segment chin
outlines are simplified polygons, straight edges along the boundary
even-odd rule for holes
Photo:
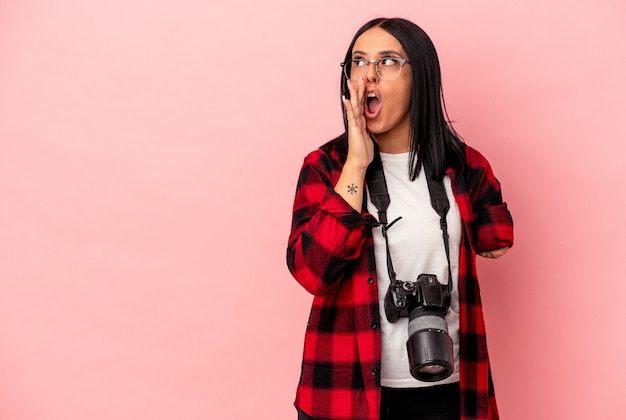
[[[389,131],[384,128],[384,124],[380,122],[370,121],[368,121],[366,127],[367,125],[367,130],[372,134],[382,134],[387,131]]]

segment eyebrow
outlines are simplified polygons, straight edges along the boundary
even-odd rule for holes
[[[382,50],[384,51],[379,51],[378,54],[379,56],[383,56],[392,54],[400,56],[403,56],[398,51],[392,50]],[[357,50],[355,51],[353,51],[352,55],[356,55],[358,54],[362,55],[366,55],[366,53],[365,51]]]

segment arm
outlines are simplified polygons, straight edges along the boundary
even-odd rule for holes
[[[503,202],[500,184],[496,178],[488,161],[474,149],[468,147],[466,151],[467,155],[467,166],[466,171],[473,211],[475,215],[475,244],[478,255],[487,258],[498,258],[504,255],[513,244],[513,222],[505,202]]]
[[[376,223],[372,216],[365,217],[361,213],[363,202],[365,172],[374,155],[374,144],[367,131],[363,107],[365,85],[363,79],[355,83],[347,82],[351,99],[343,99],[348,125],[348,151],[345,163],[339,170],[338,159],[332,160],[330,156],[320,151],[313,153],[306,158],[301,173],[295,198],[292,228],[287,253],[287,264],[292,274],[300,284],[312,294],[322,296],[333,292],[349,270],[352,264],[360,255],[366,239],[368,224]]]
[[[317,150],[306,157],[301,171],[293,207],[293,217],[287,252],[287,264],[291,273],[306,290],[315,295],[322,296],[333,292],[360,255],[366,240],[368,226],[374,219],[357,211],[334,190],[334,185],[341,174],[338,164],[325,151]]]

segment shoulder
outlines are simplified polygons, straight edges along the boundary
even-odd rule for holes
[[[332,159],[337,161],[344,162],[347,156],[347,137],[345,133],[344,133],[329,141],[320,147],[319,150],[329,155]]]
[[[470,146],[465,145],[465,159],[468,169],[473,170],[489,168],[490,164],[484,155],[477,150]]]
[[[308,154],[304,159],[303,165],[300,174],[299,185],[323,182],[321,183],[332,184],[334,179],[338,178],[341,171],[347,155],[347,143],[345,134],[334,138]]]
[[[305,165],[310,165],[326,167],[327,170],[337,169],[341,167],[345,161],[347,156],[347,139],[345,133],[327,142],[315,150],[309,153],[305,158]]]
[[[468,184],[469,189],[474,189],[477,185],[485,182],[490,183],[497,182],[493,173],[491,165],[486,157],[479,151],[469,146],[466,146],[465,151],[465,161],[463,177]]]
[[[491,165],[485,156],[477,150],[469,146],[465,145],[465,154],[463,167],[453,172],[455,176],[457,191],[469,194],[473,201],[499,194],[500,187],[499,182],[493,172]]]

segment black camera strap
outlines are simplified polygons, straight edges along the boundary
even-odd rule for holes
[[[375,153],[373,161],[369,166],[366,173],[366,181],[371,201],[377,209],[382,230],[382,234],[385,240],[387,259],[387,266],[390,279],[392,283],[396,281],[396,276],[392,262],[388,239],[388,231],[394,223],[401,219],[400,216],[388,224],[386,212],[390,203],[390,199],[385,179],[381,158],[378,148],[375,148]],[[448,265],[448,269],[449,277],[447,286],[451,294],[453,287],[453,281],[451,269],[449,245],[449,239],[446,216],[450,207],[443,182],[443,180],[436,181],[431,174],[424,170],[431,200],[431,205],[436,212],[440,217],[440,224]]]

